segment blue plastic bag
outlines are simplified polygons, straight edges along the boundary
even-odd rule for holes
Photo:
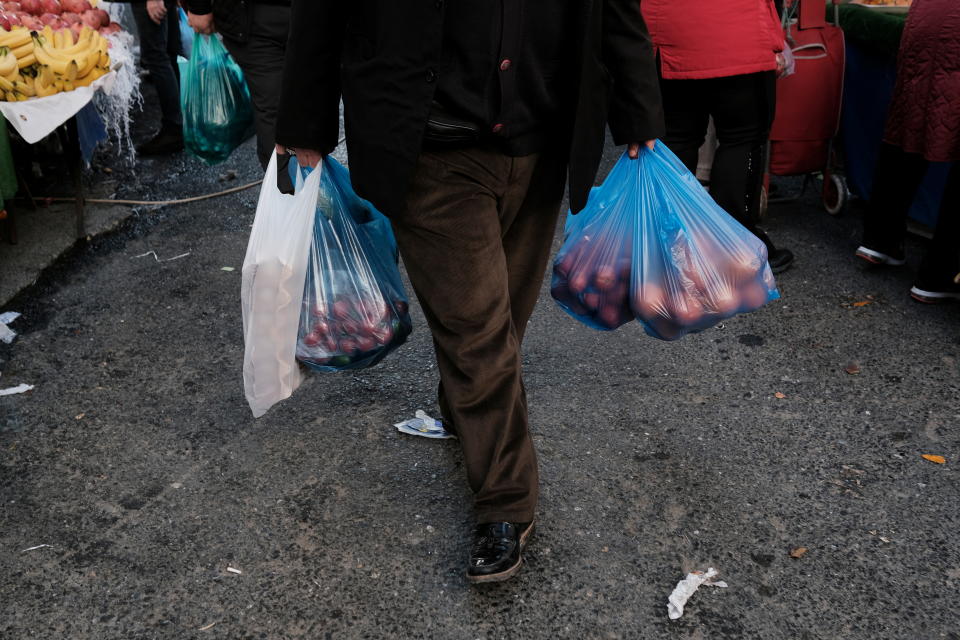
[[[352,189],[348,171],[328,155],[323,161],[319,195],[314,224],[296,350],[297,360],[318,371],[339,371],[373,366],[405,341],[412,330],[408,299],[404,291],[397,262],[397,247],[389,221],[368,202],[358,197]],[[296,175],[295,163],[291,163],[291,171]]]
[[[189,26],[187,13],[182,8],[178,7],[179,25],[181,48],[180,54],[188,60],[191,56],[195,31]]]
[[[209,164],[215,164],[226,159],[234,149],[254,134],[254,116],[249,92],[241,69],[233,60],[217,36],[197,35],[194,39],[191,54],[181,81],[181,104],[182,108],[184,141],[186,149]]]
[[[753,311],[780,296],[767,260],[767,250],[763,243],[716,204],[704,188],[665,145],[658,141],[653,151],[643,147],[636,161],[623,154],[602,185],[592,190],[585,209],[576,216],[568,215],[564,241],[553,266],[552,296],[571,316],[596,329],[612,330],[636,318],[650,336],[671,341],[691,332],[703,330],[735,314]]]

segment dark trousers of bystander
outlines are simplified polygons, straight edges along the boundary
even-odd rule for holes
[[[767,242],[765,234],[756,228],[764,169],[764,153],[775,109],[775,71],[705,79],[661,79],[661,89],[666,122],[665,143],[692,172],[696,172],[698,152],[705,139],[709,118],[713,116],[719,145],[714,156],[710,180],[710,194],[719,205],[742,224]]]
[[[391,217],[404,264],[433,334],[441,381],[439,397],[442,416],[461,441],[469,484],[475,495],[477,522],[532,522],[538,498],[538,467],[528,424],[526,396],[521,375],[520,348],[526,326],[537,300],[550,252],[565,181],[563,155],[557,152],[513,158],[491,149],[471,148],[462,150],[422,152],[406,200],[405,211]]]
[[[257,152],[260,163],[265,169],[274,148],[275,132],[287,38],[291,11],[288,6],[254,3],[250,31],[245,41],[224,37],[223,41],[231,55],[242,69],[249,88],[254,109],[257,140]]]
[[[141,64],[148,71],[156,89],[161,110],[161,123],[164,128],[178,128],[182,126],[182,117],[180,103],[180,81],[177,57],[181,52],[181,44],[178,17],[178,0],[165,0],[167,14],[157,25],[148,15],[145,3],[130,3],[137,28],[140,47]]]
[[[889,254],[899,254],[905,237],[908,212],[929,166],[928,162],[921,154],[909,153],[894,145],[883,143],[880,149],[872,190],[864,220],[864,245]],[[934,235],[920,267],[917,278],[919,282],[941,285],[960,272],[960,161],[953,163],[942,199]]]

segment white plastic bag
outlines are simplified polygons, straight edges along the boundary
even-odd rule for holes
[[[290,396],[301,383],[302,377],[295,356],[299,323],[309,251],[318,197],[321,171],[320,166],[304,180],[299,178],[295,195],[283,195],[277,187],[277,161],[275,153],[269,162],[261,189],[255,218],[243,264],[241,296],[245,346],[243,371],[245,394],[255,418],[260,417],[274,404]]]

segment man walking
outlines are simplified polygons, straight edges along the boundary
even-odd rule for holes
[[[607,122],[617,144],[629,144],[632,156],[664,132],[654,57],[637,0],[407,0],[294,0],[277,131],[278,151],[291,150],[303,165],[314,165],[337,146],[339,100],[343,99],[351,174],[355,190],[391,218],[407,271],[432,331],[440,375],[439,404],[446,426],[460,438],[478,522],[466,577],[475,583],[505,580],[520,570],[522,549],[533,530],[538,493],[537,460],[528,428],[526,399],[521,375],[520,345],[542,283],[568,172],[572,210],[582,210],[600,162]]]
[[[185,0],[189,24],[198,33],[207,35],[219,32],[228,51],[241,68],[250,90],[252,103],[254,108],[258,158],[265,169],[274,148],[274,132],[279,101],[281,77],[279,71],[283,66],[290,16],[290,0]]]

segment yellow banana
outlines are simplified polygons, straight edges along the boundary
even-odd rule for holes
[[[0,75],[6,75],[17,69],[17,57],[8,49],[2,49],[0,55]],[[99,61],[99,52],[97,57]]]
[[[53,85],[55,77],[52,71],[48,65],[39,65],[38,72],[36,77],[39,84],[45,88]]]
[[[83,77],[78,77],[74,84],[75,87],[84,86],[88,86],[96,80],[106,74],[108,71],[100,67],[96,67]]]
[[[49,56],[66,61],[74,59],[78,56],[91,52],[96,52],[99,50],[89,42],[82,42],[67,48],[60,49],[46,45],[34,45],[38,47],[41,46]]]
[[[13,83],[3,77],[0,77],[0,88],[4,92],[9,91],[13,91],[14,87]]]
[[[86,57],[77,60],[78,68],[77,77],[82,77],[88,75],[92,69],[96,66],[99,61],[99,52],[93,51],[86,55]]]
[[[36,61],[43,65],[48,65],[53,72],[65,77],[71,81],[76,78],[78,67],[77,62],[72,59],[68,61],[58,57],[51,55],[48,49],[38,42],[34,52]]]
[[[45,44],[49,46],[53,46],[55,33],[50,25],[45,25],[40,34],[43,38]]]
[[[25,101],[29,99],[30,98],[26,95],[15,91],[13,95],[14,95],[16,101]]]
[[[31,97],[35,95],[34,81],[31,79],[26,79],[28,80],[14,82],[14,89],[19,92],[29,97]]]
[[[22,58],[18,58],[18,68],[22,70],[23,69],[37,62],[37,57],[36,59],[34,52]]]
[[[20,46],[13,49],[12,48],[12,52],[17,59],[21,58],[32,53],[34,49],[34,43],[32,39],[24,44]]]
[[[63,91],[65,92],[74,90],[74,89],[76,85],[75,85],[73,80],[65,80],[63,84]]]
[[[39,76],[36,82],[35,89],[37,97],[47,97],[58,93],[58,90],[52,84],[45,87],[40,86]]]
[[[0,46],[6,46],[12,48],[18,47],[32,40],[30,31],[22,27],[14,27],[10,32],[0,30]]]

